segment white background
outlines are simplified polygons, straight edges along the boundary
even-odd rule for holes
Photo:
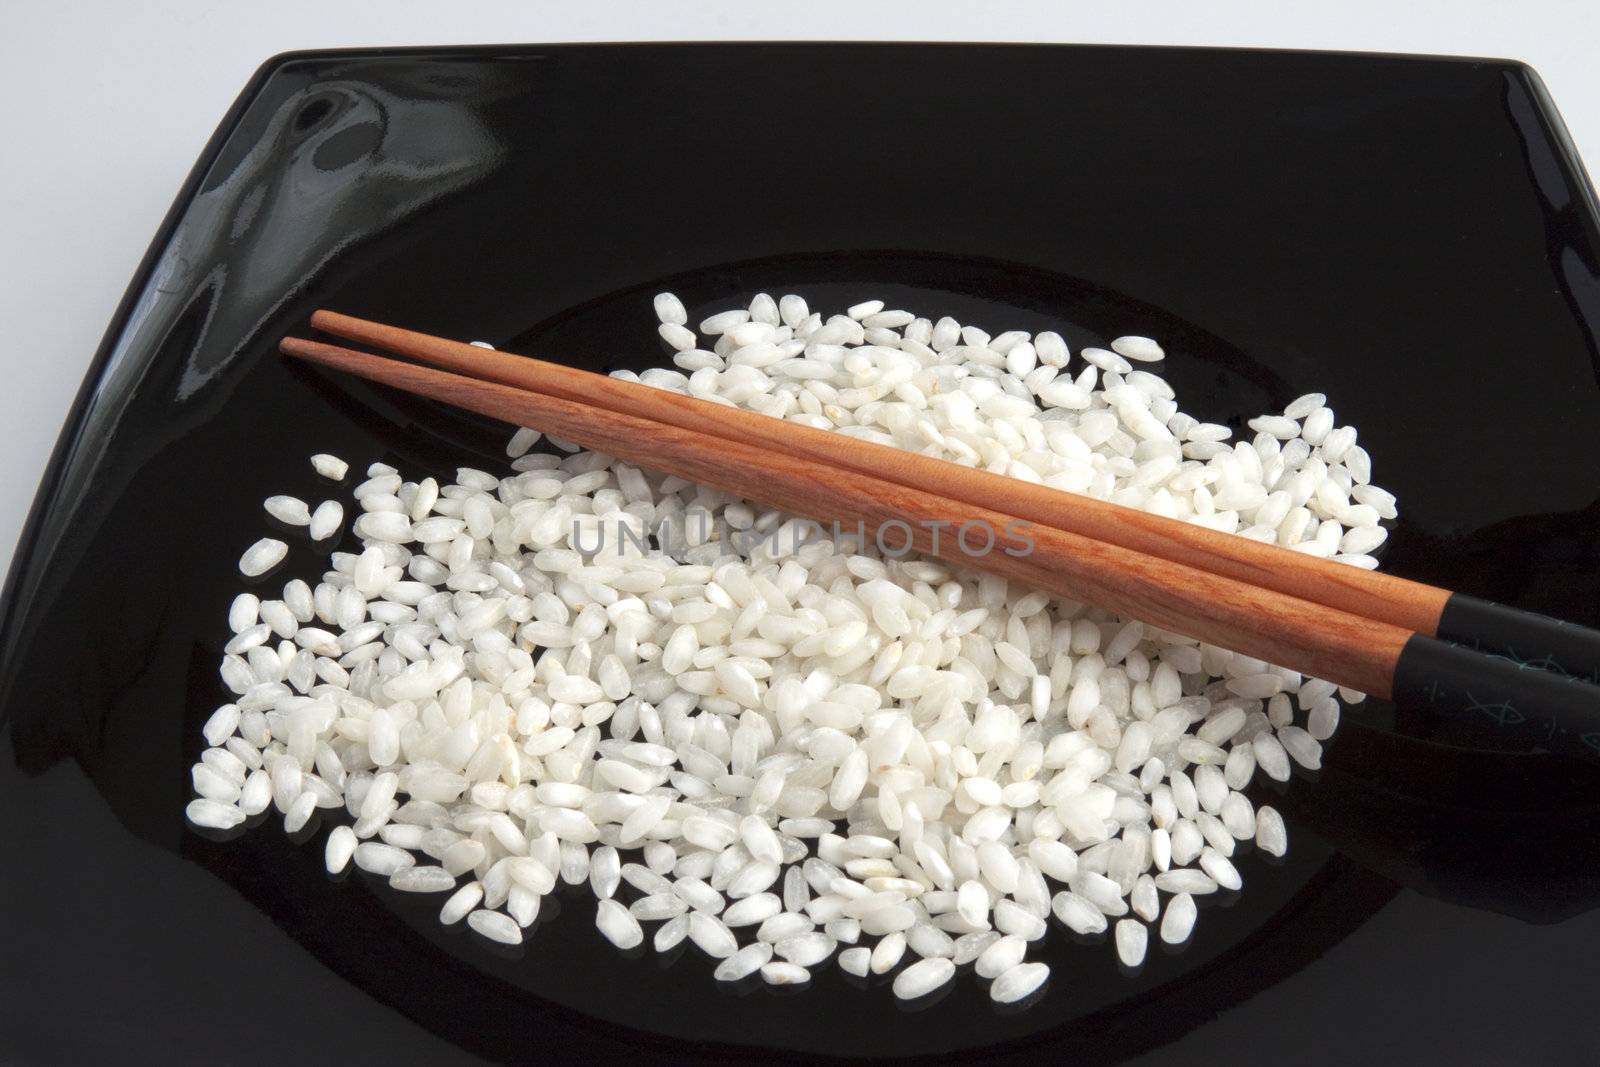
[[[1259,0],[1131,2],[1112,4],[928,0],[918,2],[721,0],[569,0],[565,3],[414,0],[131,0],[4,0],[0,68],[0,387],[0,568],[6,565],[64,416],[118,300],[178,187],[221,116],[255,68],[272,54],[291,49],[394,44],[727,39],[965,40],[1257,46],[1492,56],[1524,60],[1544,77],[1593,173],[1600,170],[1600,70],[1593,51],[1600,34],[1600,4],[1592,0],[1355,0]]]

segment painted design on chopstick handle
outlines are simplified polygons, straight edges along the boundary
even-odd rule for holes
[[[1524,738],[1531,746],[1593,759],[1600,758],[1600,686],[1549,671],[1530,669],[1508,659],[1418,634],[1409,638],[1396,663],[1392,696],[1396,703],[1425,707],[1445,716],[1469,718],[1478,723],[1492,725]]]
[[[1551,617],[1505,606],[1456,592],[1447,599],[1441,613],[1436,634],[1440,639],[1508,658],[1524,669],[1558,671],[1592,683],[1600,683],[1600,631]]]

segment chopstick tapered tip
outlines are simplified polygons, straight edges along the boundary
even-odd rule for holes
[[[280,340],[278,348],[281,354],[298,358],[308,358],[313,354],[315,342],[295,337],[285,337]]]
[[[320,365],[361,374],[363,367],[378,365],[381,361],[369,355],[325,343],[297,337],[284,337],[279,344],[279,352],[285,356]]]

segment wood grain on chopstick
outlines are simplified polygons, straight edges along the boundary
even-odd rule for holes
[[[963,504],[998,508],[1019,518],[1045,525],[1423,634],[1434,635],[1450,591],[1375,571],[1368,571],[1169,518],[879,444],[530,357],[491,350],[327,311],[316,311],[311,321],[314,328],[474,377],[616,411],[708,435],[732,439],[907,485]]]
[[[548,382],[569,381],[568,389],[612,380],[558,366],[533,393],[515,385],[473,378],[290,337],[281,343],[283,353],[555,436],[649,469],[676,475],[823,522],[863,523],[870,534],[891,521],[909,526],[915,550],[1148,622],[1156,626],[1383,697],[1389,694],[1396,663],[1411,630],[1064,529],[1035,524],[1025,530],[1035,547],[1026,555],[1009,555],[1004,533],[1022,518],[1011,509],[999,510],[824,461],[799,449],[773,446],[760,439],[737,439],[559,396]],[[985,523],[1001,538],[985,556],[967,555],[949,535],[932,544],[930,524],[942,522],[953,528],[970,521]],[[440,356],[479,374],[490,351],[464,346],[468,351]],[[681,409],[652,402],[673,395],[639,386],[646,393],[636,411]],[[373,334],[360,339],[395,349],[394,338]],[[713,405],[717,419],[739,412]],[[896,525],[889,543],[902,542],[902,528]],[[1005,479],[1008,493],[1026,485]],[[1021,549],[1021,538],[1013,538],[1009,547]],[[757,414],[753,419],[782,424]]]

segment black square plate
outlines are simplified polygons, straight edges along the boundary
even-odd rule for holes
[[[266,64],[222,123],[128,292],[59,443],[9,579],[0,656],[8,753],[0,772],[8,847],[0,888],[0,1058],[8,1062],[459,1063],[957,1055],[973,1062],[1352,1062],[1577,1063],[1596,1055],[1593,960],[1600,937],[1600,778],[1577,763],[1487,750],[1468,723],[1444,728],[1375,701],[1349,713],[1319,778],[1260,792],[1290,816],[1292,850],[1281,865],[1244,855],[1245,894],[1205,906],[1192,944],[1122,975],[1109,948],[1048,937],[1049,990],[1030,1011],[998,1012],[969,977],[915,1011],[827,966],[797,995],[716,984],[704,960],[621,959],[597,938],[584,892],[556,897],[524,951],[499,954],[434,918],[439,901],[396,894],[359,872],[336,882],[322,874],[319,827],[290,842],[275,825],[222,842],[186,830],[182,815],[202,720],[221,697],[216,672],[239,551],[260,535],[263,495],[318,492],[305,456],[319,450],[435,474],[500,456],[501,429],[383,390],[287,365],[273,347],[320,305],[445,335],[511,344],[598,369],[660,363],[648,297],[670,287],[699,312],[758,291],[799,291],[825,307],[873,296],[986,324],[1065,330],[1074,347],[1138,325],[1167,344],[1169,374],[1190,412],[1237,422],[1316,388],[1356,427],[1403,512],[1384,561],[1397,573],[1595,625],[1600,584],[1597,210],[1591,188],[1535,75],[1517,63],[1284,52],[1012,46],[740,44],[491,48],[289,55]],[[301,540],[289,567],[320,570]]]

